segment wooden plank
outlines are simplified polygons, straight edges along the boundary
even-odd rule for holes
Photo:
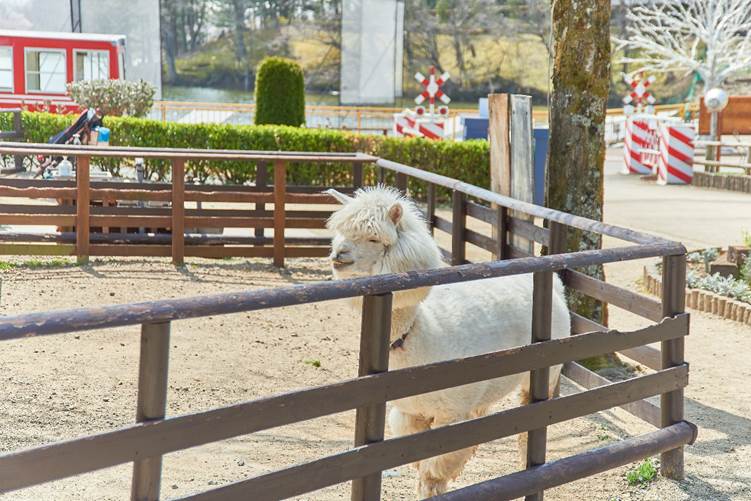
[[[600,387],[611,383],[612,382],[575,362],[566,362],[561,373],[575,383],[586,389],[590,389]],[[640,400],[627,403],[620,406],[622,409],[656,427],[660,426],[660,409],[653,404],[645,400]]]
[[[392,302],[392,293],[381,295],[363,297],[358,376],[363,376],[381,373],[388,371],[391,328]],[[386,410],[385,402],[379,402],[374,404],[356,408],[354,447],[382,441],[384,437]],[[352,501],[376,501],[381,499],[381,471],[364,477],[353,479],[352,484],[351,497]]]
[[[96,215],[91,215],[89,219],[91,226],[105,227],[110,227],[133,228],[142,227],[154,229],[159,228],[171,228],[172,220],[171,216],[118,216]],[[189,218],[185,218],[188,226],[199,226],[188,222]]]
[[[287,247],[285,251],[285,256],[290,258],[307,257],[328,257],[330,253],[330,247]]]
[[[511,197],[526,202],[532,203],[534,199],[534,167],[532,117],[531,97],[512,94],[509,99],[510,107],[509,119],[510,123],[510,149]],[[534,244],[530,239],[524,241],[512,235],[511,241],[515,246],[525,250],[530,254],[534,254]],[[523,219],[533,220],[531,216],[511,213],[516,217]],[[510,229],[513,235],[513,227]]]
[[[16,197],[36,199],[42,198],[43,199],[75,199],[76,195],[76,188],[59,188],[37,187],[20,188],[9,186],[0,186],[0,197]]]
[[[648,346],[636,346],[636,347],[618,350],[618,353],[627,357],[651,369],[660,370],[661,366],[661,354],[659,350]],[[574,312],[570,312],[572,320],[572,334],[576,334],[599,331],[606,332],[610,329],[598,323],[584,317]]]
[[[511,197],[511,156],[510,133],[510,103],[509,94],[490,94],[488,98],[489,118],[489,127],[488,131],[490,152],[490,169],[491,191]]]
[[[26,214],[0,213],[0,225],[30,225],[34,226],[39,225],[62,226],[71,226],[76,224],[77,216],[73,215],[54,215]]]
[[[465,241],[477,246],[490,252],[497,252],[497,242],[491,238],[484,235],[476,232],[472,230],[464,230],[464,239]]]
[[[274,165],[274,236],[274,254],[273,261],[275,267],[284,267],[285,248],[284,245],[285,221],[285,203],[286,181],[286,163],[283,161],[276,161]]]
[[[618,353],[627,357],[653,370],[659,370],[661,367],[661,351],[648,346],[641,346],[620,350]]]
[[[632,398],[643,398],[664,390],[684,387],[687,383],[687,367],[677,367],[661,373],[653,374],[563,397],[516,408],[487,416],[364,446],[320,459],[224,486],[211,491],[186,497],[185,500],[200,501],[211,499],[217,501],[243,499],[252,495],[254,500],[275,500],[295,496],[345,481],[363,474],[394,467],[544,426],[561,422],[623,404]]]
[[[508,220],[509,231],[516,237],[521,237],[529,241],[533,241],[546,246],[550,244],[550,232],[548,229],[537,226],[532,222],[514,217],[509,217]],[[524,249],[531,253],[529,250],[529,246],[521,246],[520,248]]]
[[[684,335],[688,328],[688,314],[666,319],[660,324],[629,333],[617,332],[584,334],[468,358],[397,370],[333,384],[260,399],[208,411],[168,418],[161,422],[147,425],[132,425],[117,430],[86,437],[4,454],[0,458],[0,470],[3,490],[12,490],[130,461],[138,457],[150,457],[237,436],[340,412],[372,403],[392,400],[554,365],[573,359],[580,359]],[[615,386],[625,402],[643,397],[625,392],[631,386]],[[647,379],[653,395],[662,392],[652,382],[666,381],[663,373],[659,378]],[[682,367],[677,369],[682,380],[688,372]],[[521,428],[506,429],[507,434],[519,433]],[[57,314],[62,321],[70,321],[66,316]],[[620,404],[610,402],[604,409]],[[535,404],[524,408],[541,408]],[[563,400],[555,399],[542,404]]]
[[[165,159],[186,158],[193,160],[258,160],[306,162],[357,163],[374,162],[377,158],[361,153],[317,153],[273,151],[223,150],[178,148],[125,147],[121,146],[111,146],[107,148],[83,145],[58,145],[43,143],[14,143],[8,142],[0,144],[0,154],[21,154],[25,155],[36,154],[77,157],[83,155],[94,157],[129,158],[135,157]]]
[[[183,159],[172,159],[172,181],[171,204],[171,232],[172,236],[171,249],[172,261],[174,265],[179,266],[184,265],[185,242],[184,243],[185,223],[185,160]]]
[[[77,210],[76,221],[76,233],[77,235],[76,248],[77,259],[80,265],[88,263],[89,249],[89,238],[90,228],[89,224],[90,206],[90,172],[89,157],[85,156],[81,156],[76,159],[77,164],[76,169]]]
[[[17,204],[0,204],[0,213],[13,214],[30,214],[53,215],[72,215],[76,214],[76,208],[72,205],[39,205]]]
[[[662,307],[659,302],[647,297],[588,276],[573,270],[562,270],[561,277],[565,285],[596,299],[609,303],[653,321],[660,321],[663,317]]]
[[[170,245],[138,245],[130,244],[126,245],[118,244],[94,244],[90,246],[90,256],[133,256],[156,257],[166,257],[171,256],[172,249]]]
[[[452,222],[438,216],[434,216],[434,227],[439,230],[451,234],[452,232]]]
[[[456,265],[465,264],[466,248],[464,238],[464,234],[466,226],[466,222],[465,201],[464,196],[461,192],[455,191],[452,194],[452,223],[451,234],[452,238],[451,259],[451,264]]]
[[[491,225],[497,224],[497,210],[469,201],[466,202],[467,215],[480,220]]]
[[[162,420],[165,416],[167,398],[170,330],[170,322],[153,324],[142,324],[141,336],[136,422],[140,423],[158,420]],[[134,462],[131,493],[131,500],[136,501],[158,501],[160,496],[161,473],[162,461],[161,456],[152,456],[138,459]]]
[[[236,257],[260,257],[269,258],[273,257],[273,247],[269,247],[223,246],[211,246],[196,245],[186,247],[185,255],[191,257],[219,258]]]
[[[0,255],[8,255],[49,256],[76,255],[76,246],[64,244],[37,244],[15,243],[4,243],[0,245]]]
[[[693,444],[699,431],[695,425],[684,421],[661,430],[626,439],[575,455],[553,461],[534,469],[521,471],[459,489],[433,498],[434,501],[509,501],[539,490],[552,488],[638,461],[686,444]]]
[[[171,244],[171,234],[144,234],[111,232],[109,233],[90,233],[90,243],[129,244],[152,244],[167,245]],[[266,237],[247,237],[217,234],[186,233],[185,239],[186,245],[269,245],[273,243],[273,239]],[[24,242],[75,243],[75,233],[69,232],[46,234],[9,232],[0,232],[0,242]],[[329,246],[331,239],[327,237],[285,237],[285,245]]]
[[[93,180],[90,184],[92,189],[136,190],[157,191],[170,191],[171,185],[167,182],[151,182],[135,184],[131,182],[124,182],[108,180],[104,181]],[[267,186],[224,184],[191,184],[186,186],[186,192],[237,192],[271,194],[271,189]],[[5,186],[20,188],[36,187],[63,188],[75,189],[75,181],[54,179],[14,178],[0,178],[0,187]],[[325,186],[305,185],[288,186],[288,193],[311,194],[319,194],[331,187]],[[341,193],[352,194],[355,190],[350,186],[335,187]]]
[[[683,314],[685,310],[686,269],[686,255],[664,256],[662,263],[662,302],[661,317],[668,317]],[[684,393],[682,389],[677,389],[671,392],[666,392],[661,395],[660,404],[661,413],[660,426],[665,427],[684,421]],[[682,480],[684,476],[684,449],[680,447],[661,454],[660,472],[665,477],[675,480]],[[661,342],[662,368],[679,366],[685,363],[685,340],[682,338]]]
[[[8,339],[32,335],[43,335],[92,329],[222,314],[317,302],[412,289],[420,287],[450,284],[539,271],[554,271],[610,262],[640,259],[664,252],[669,252],[673,243],[595,250],[551,256],[525,258],[464,265],[460,268],[450,267],[399,274],[379,275],[363,278],[322,282],[312,284],[206,295],[191,298],[169,299],[151,302],[115,305],[0,317],[0,339]]]

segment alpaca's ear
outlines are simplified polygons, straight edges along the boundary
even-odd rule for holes
[[[403,209],[400,203],[396,202],[390,208],[388,212],[388,218],[392,221],[394,225],[397,225],[401,219],[403,214]]]
[[[339,192],[334,189],[329,189],[322,192],[331,196],[343,205],[345,205],[353,200],[353,198]]]

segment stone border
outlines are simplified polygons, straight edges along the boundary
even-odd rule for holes
[[[751,175],[723,175],[698,171],[694,171],[691,184],[696,187],[720,189],[747,193],[751,193]]]
[[[726,296],[722,296],[705,290],[686,288],[686,307],[705,312],[714,314],[726,319],[751,325],[751,304],[735,300]],[[661,275],[656,265],[645,265],[643,271],[644,285],[647,291],[654,295],[660,296],[662,288]]]

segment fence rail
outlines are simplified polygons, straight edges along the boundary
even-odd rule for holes
[[[540,498],[544,489],[660,451],[663,474],[677,479],[683,476],[683,446],[695,438],[696,428],[683,421],[683,392],[689,372],[683,356],[683,340],[690,327],[684,310],[685,248],[679,243],[521,202],[447,177],[369,156],[288,153],[167,150],[117,148],[115,157],[151,156],[169,159],[179,177],[185,162],[197,158],[237,158],[274,163],[273,190],[264,186],[221,187],[146,184],[134,190],[126,183],[90,182],[82,172],[88,158],[113,155],[110,149],[58,148],[78,160],[77,182],[2,181],[0,195],[73,198],[77,205],[59,213],[20,213],[20,204],[6,204],[0,220],[63,217],[72,230],[32,237],[11,231],[1,249],[11,245],[42,246],[74,252],[81,256],[138,252],[171,255],[176,262],[214,244],[234,244],[218,248],[260,251],[280,264],[294,252],[283,232],[299,215],[285,206],[290,203],[319,202],[327,196],[311,192],[321,188],[286,186],[284,171],[295,161],[345,162],[370,169],[352,168],[349,191],[370,181],[391,180],[404,191],[409,178],[428,184],[426,216],[431,229],[451,234],[451,246],[443,250],[453,267],[269,289],[11,316],[0,319],[0,341],[122,326],[142,326],[137,423],[116,430],[0,455],[0,493],[124,463],[134,463],[132,490],[134,499],[159,499],[162,455],[207,443],[357,408],[353,449],[193,495],[189,499],[282,499],[353,479],[353,500],[379,499],[382,470],[523,432],[529,432],[528,469],[450,495],[473,500],[474,491],[498,500],[520,495]],[[359,373],[354,379],[182,416],[164,415],[171,321],[363,296]],[[462,359],[388,371],[392,293],[402,290],[521,274],[534,273],[532,337],[528,345]],[[530,371],[532,404],[400,438],[384,439],[385,402],[414,395]],[[549,463],[546,459],[546,426],[618,406],[662,429],[606,448]],[[582,316],[572,315],[573,337],[549,340],[552,274],[560,271],[567,287],[644,317],[654,323],[633,332],[610,329]],[[661,303],[574,271],[578,267],[659,256],[663,261],[663,295]],[[615,351],[642,362],[655,372],[617,383],[608,382],[574,362],[579,359]],[[194,234],[184,230],[212,218],[253,228],[274,227],[274,238]],[[631,244],[610,249],[568,252],[564,235],[568,227],[609,235]],[[274,204],[273,218],[256,214],[266,208],[253,206],[252,215],[204,213],[217,210],[185,208],[185,201],[205,199]],[[137,214],[133,208],[95,207],[96,201],[121,197],[124,193],[135,198],[156,197],[172,206]],[[565,364],[564,373],[585,390],[548,400],[547,370],[556,364]],[[87,231],[90,226],[128,224],[168,224],[171,234],[135,235]],[[448,188],[452,202],[450,219],[437,216],[437,191]],[[467,244],[492,252],[498,260],[482,263],[468,262]],[[35,152],[46,145],[1,145],[0,152]],[[525,241],[548,246],[548,256],[530,256]],[[495,236],[469,229],[472,218],[496,229]],[[659,407],[643,399],[658,395],[662,399]],[[511,216],[510,211],[533,217],[528,222]],[[313,219],[322,220],[330,211],[319,211]],[[533,218],[545,220],[547,227],[538,226]],[[660,351],[646,346],[660,342]]]

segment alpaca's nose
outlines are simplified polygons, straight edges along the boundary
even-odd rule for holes
[[[332,253],[331,259],[335,266],[339,266],[352,264],[353,262],[351,255],[348,250],[342,250]]]

